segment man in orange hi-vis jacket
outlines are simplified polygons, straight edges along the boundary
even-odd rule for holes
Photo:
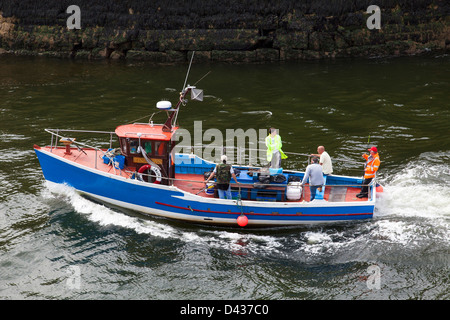
[[[364,178],[363,185],[359,194],[355,195],[359,198],[369,197],[368,196],[368,185],[372,180],[375,176],[378,169],[379,169],[380,163],[380,159],[377,148],[374,146],[367,150],[370,151],[370,155],[364,154],[362,155],[366,160],[364,172]]]

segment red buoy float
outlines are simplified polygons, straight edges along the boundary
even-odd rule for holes
[[[245,215],[241,215],[237,218],[237,222],[239,226],[244,227],[248,224],[248,219]]]

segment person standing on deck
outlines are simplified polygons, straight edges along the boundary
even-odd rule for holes
[[[323,146],[319,146],[317,149],[318,154],[311,154],[311,156],[313,156],[320,157],[319,162],[320,165],[322,165],[322,168],[323,174],[327,176],[327,175],[332,174],[333,171],[331,158],[327,152],[325,151],[325,147]]]
[[[281,149],[282,145],[281,137],[277,133],[277,129],[273,128],[270,128],[269,133],[265,140],[266,145],[267,149],[267,160],[270,164],[271,168],[280,168],[281,166],[281,159],[286,159],[287,157],[283,152]]]
[[[361,198],[368,197],[368,186],[375,176],[379,168],[380,164],[380,159],[377,148],[374,146],[367,150],[370,151],[370,156],[364,153],[362,156],[366,161],[364,171],[364,181],[363,181],[360,193],[355,196]]]
[[[319,163],[319,159],[317,157],[313,157],[311,160],[311,164],[307,166],[307,168],[303,179],[301,184],[302,186],[307,182],[309,177],[310,194],[311,193],[310,197],[310,201],[313,201],[315,198],[317,189],[322,187],[324,185],[325,181],[323,176],[322,167]]]
[[[223,163],[217,165],[213,171],[205,182],[206,183],[215,176],[217,176],[217,183],[216,185],[220,199],[232,199],[231,189],[230,184],[231,176],[237,184],[238,182],[232,166],[226,163],[227,159],[227,155],[221,155],[221,159]]]

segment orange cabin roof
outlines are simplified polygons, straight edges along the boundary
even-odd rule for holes
[[[114,132],[120,137],[131,138],[139,138],[138,134],[141,133],[141,139],[150,140],[160,140],[167,141],[171,140],[172,136],[175,132],[178,127],[172,128],[172,132],[164,132],[162,129],[164,125],[157,124],[153,125],[149,124],[144,124],[138,123],[140,124],[130,124],[118,126]]]

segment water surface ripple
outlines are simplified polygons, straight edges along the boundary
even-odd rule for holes
[[[267,230],[228,229],[189,225],[158,218],[146,219],[134,213],[120,211],[85,199],[66,186],[50,186],[45,183],[32,148],[33,144],[47,144],[51,141],[43,128],[64,128],[111,131],[118,125],[154,113],[157,100],[168,99],[175,103],[184,80],[187,65],[155,65],[140,63],[109,63],[13,57],[1,55],[0,64],[0,299],[442,299],[449,299],[450,150],[449,129],[450,58],[446,55],[408,58],[238,65],[222,64],[194,65],[190,78],[193,83],[212,70],[197,86],[205,90],[205,102],[193,102],[180,112],[180,124],[191,131],[196,120],[202,120],[203,129],[265,129],[271,126],[280,128],[284,150],[299,153],[314,153],[318,145],[325,145],[332,158],[348,160],[344,162],[335,161],[335,174],[361,175],[362,154],[370,143],[379,146],[382,163],[379,177],[385,188],[372,221],[323,227],[282,228]],[[292,156],[283,163],[285,168],[305,170],[305,160]],[[380,288],[370,287],[370,267],[377,267],[380,273]],[[79,283],[71,282],[75,270],[79,271]],[[97,144],[100,139],[80,136]]]

